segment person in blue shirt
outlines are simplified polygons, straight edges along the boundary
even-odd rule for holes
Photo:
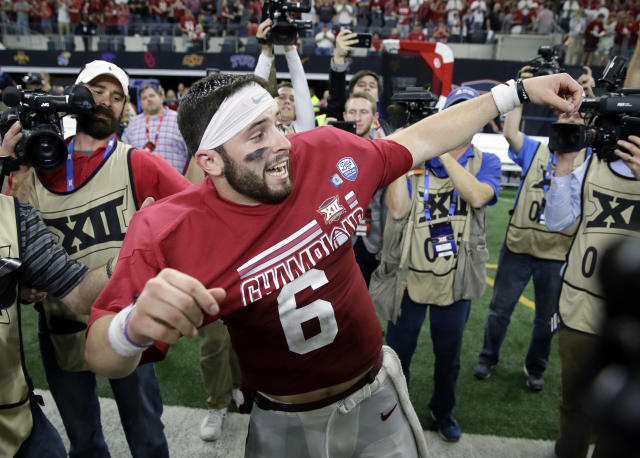
[[[475,377],[482,380],[490,376],[492,368],[498,364],[501,346],[506,335],[512,313],[527,283],[533,277],[535,296],[535,312],[529,345],[524,364],[524,371],[528,388],[533,391],[541,391],[544,386],[543,374],[547,366],[553,334],[551,324],[552,316],[556,313],[560,288],[560,270],[575,231],[575,225],[569,226],[562,232],[553,232],[545,225],[544,212],[551,177],[556,167],[556,157],[546,145],[519,131],[522,109],[517,108],[505,116],[504,135],[509,144],[508,156],[522,168],[522,176],[499,259],[497,272],[485,330],[483,347],[473,371]],[[585,123],[580,115],[576,113],[571,115],[560,114],[558,123]],[[591,149],[576,153],[576,166],[583,162]],[[525,66],[520,73],[522,78],[530,77],[529,67]]]
[[[428,309],[430,313],[430,328],[435,358],[434,377],[434,391],[429,404],[438,432],[445,441],[457,442],[461,435],[461,429],[452,413],[455,403],[455,390],[459,369],[463,330],[469,315],[471,299],[479,298],[484,290],[488,252],[486,248],[484,208],[496,203],[499,190],[502,163],[496,155],[482,152],[472,146],[470,137],[463,145],[437,158],[427,161],[420,169],[411,171],[408,178],[401,177],[389,186],[386,198],[390,216],[396,220],[412,217],[413,229],[406,235],[411,238],[409,250],[409,272],[407,278],[407,288],[402,299],[400,316],[395,323],[390,320],[387,330],[387,342],[398,354],[408,383],[410,379],[409,365],[417,344],[417,339]],[[478,96],[474,89],[462,86],[453,91],[446,100],[445,109],[454,104]],[[473,270],[476,275],[467,276],[465,281],[458,272]],[[480,259],[480,264],[470,265],[469,259]],[[470,276],[479,281],[469,283]]]

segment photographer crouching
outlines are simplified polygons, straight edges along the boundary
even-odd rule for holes
[[[586,457],[592,430],[592,421],[582,409],[581,387],[587,382],[582,376],[583,367],[593,358],[595,348],[600,344],[605,308],[604,291],[597,280],[604,251],[615,242],[627,238],[637,238],[640,224],[636,209],[640,202],[640,136],[636,135],[639,131],[640,95],[640,90],[617,90],[595,99],[587,99],[579,111],[595,114],[586,125],[566,125],[555,130],[550,139],[550,146],[555,145],[557,164],[548,195],[545,216],[548,229],[561,231],[580,219],[575,237],[568,254],[563,276],[559,304],[560,323],[559,336],[559,349],[562,371],[562,398],[560,412],[560,432],[554,448],[558,457]],[[572,171],[576,152],[586,143],[592,146],[595,153],[584,164]],[[599,434],[592,457],[607,456],[607,434]]]

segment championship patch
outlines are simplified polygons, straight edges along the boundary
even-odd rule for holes
[[[323,215],[325,219],[325,224],[329,224],[339,220],[340,217],[345,211],[344,207],[340,205],[339,201],[338,196],[334,196],[325,200],[320,206],[317,211]]]
[[[346,179],[350,181],[355,181],[358,173],[358,169],[354,160],[350,157],[343,158],[337,163],[337,167],[341,175]]]
[[[332,175],[330,178],[331,183],[336,187],[339,187],[343,182],[342,178],[336,173],[337,174]]]

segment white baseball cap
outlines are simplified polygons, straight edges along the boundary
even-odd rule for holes
[[[129,78],[125,71],[113,63],[102,60],[94,60],[83,67],[76,80],[75,84],[84,83],[88,83],[97,77],[103,75],[110,75],[118,80],[122,88],[124,94],[128,97]]]

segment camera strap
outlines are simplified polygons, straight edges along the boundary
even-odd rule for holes
[[[438,257],[443,257],[457,254],[457,249],[453,229],[450,220],[451,216],[455,213],[458,191],[454,188],[448,212],[448,221],[435,224],[431,223],[431,213],[429,207],[429,172],[428,165],[425,163],[424,178],[424,192],[423,197],[425,218],[429,227],[431,236],[429,240],[433,246],[434,252]]]
[[[543,176],[543,197],[538,212],[536,216],[537,222],[541,224],[545,224],[544,212],[546,205],[546,196],[548,192],[550,185],[551,173],[552,165],[554,165],[554,154],[550,151],[548,161],[546,169]]]
[[[66,176],[67,192],[73,191],[75,189],[74,182],[74,171],[73,163],[74,143],[75,137],[70,142],[68,146],[68,153],[66,163]],[[115,148],[117,135],[113,135],[109,140],[105,149],[105,152],[102,160],[104,161]]]
[[[423,196],[425,217],[427,222],[431,222],[431,213],[428,205],[429,195],[429,171],[427,166],[425,166],[424,179],[424,194]],[[448,216],[451,217],[455,212],[456,208],[456,204],[458,193],[456,189],[454,188],[452,197],[448,213]]]

